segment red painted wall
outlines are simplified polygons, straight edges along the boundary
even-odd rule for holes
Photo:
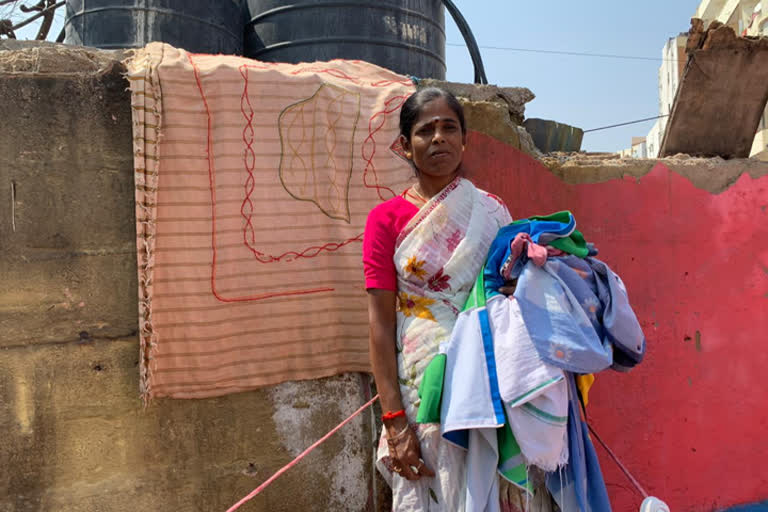
[[[486,135],[471,133],[466,163],[475,184],[504,198],[514,218],[568,209],[575,214],[580,231],[601,250],[599,257],[622,276],[648,340],[646,360],[628,375],[607,371],[598,376],[588,410],[592,425],[648,492],[666,501],[674,511],[711,511],[736,504],[756,502],[768,497],[768,176],[753,180],[746,174],[721,194],[708,193],[660,163],[644,178],[615,179],[601,183],[570,185],[563,182],[536,160]],[[600,447],[596,446],[615,512],[638,510],[642,498]]]

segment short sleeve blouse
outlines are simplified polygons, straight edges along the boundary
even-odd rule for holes
[[[408,223],[418,212],[419,208],[401,196],[397,196],[378,205],[370,211],[366,224],[363,241],[363,261],[366,289],[378,288],[393,291],[397,291],[397,273],[394,262],[395,243],[398,236]]]

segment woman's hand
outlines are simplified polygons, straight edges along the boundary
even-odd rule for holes
[[[385,424],[387,435],[387,440],[390,456],[392,460],[393,470],[401,476],[409,480],[419,480],[422,476],[430,477],[434,477],[434,472],[426,465],[421,457],[420,445],[418,437],[405,418],[398,418]]]
[[[503,285],[497,290],[502,294],[506,296],[510,296],[514,294],[517,284],[517,279],[514,279],[510,281],[505,281]]]

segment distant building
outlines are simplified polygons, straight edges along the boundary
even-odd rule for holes
[[[763,7],[764,0],[703,0],[696,10],[694,17],[702,19],[705,23],[705,29],[715,20],[734,29],[737,34],[744,36],[768,35],[768,12]]]
[[[657,119],[646,138],[647,148],[647,153],[649,158],[654,158],[658,157],[667,121],[667,117]]]
[[[632,137],[632,144],[630,148],[620,151],[619,154],[622,158],[648,158],[647,146],[645,137]]]
[[[670,38],[663,48],[662,53],[663,60],[659,70],[658,82],[659,92],[659,115],[670,115],[674,103],[675,97],[685,69],[687,59],[685,50],[687,41],[687,33],[681,33],[680,35]]]
[[[662,49],[662,62],[658,74],[658,87],[659,99],[658,112],[660,116],[668,116],[671,112],[677,90],[681,80],[686,61],[685,50],[688,35],[684,33],[676,37],[670,38]],[[631,147],[618,153],[623,157],[648,158],[654,158],[658,156],[665,129],[669,117],[660,117],[656,121],[648,134],[644,139],[642,150],[637,142],[638,138],[633,136]],[[641,153],[643,156],[634,156]]]
[[[685,50],[687,39],[687,33],[681,33],[680,35],[670,38],[662,49],[662,63],[659,70],[658,79],[659,103],[659,116],[670,116],[676,95],[685,68],[686,60]],[[647,136],[647,150],[649,158],[656,158],[659,153],[669,117],[659,117]]]

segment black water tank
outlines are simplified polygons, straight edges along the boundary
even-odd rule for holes
[[[243,27],[246,20],[243,0],[66,0],[65,43],[109,49],[141,47],[152,41],[161,41],[195,53],[207,53],[242,54],[243,42]]]
[[[359,0],[355,1],[313,0],[295,0],[288,2],[277,0],[248,0],[250,20],[246,26],[245,55],[258,60],[293,63],[331,60],[336,58],[365,60],[402,74],[426,78],[445,79],[445,18],[441,0]]]

